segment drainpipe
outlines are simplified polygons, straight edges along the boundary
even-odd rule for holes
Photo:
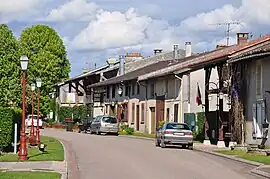
[[[175,78],[179,80],[180,80],[180,86],[181,84],[180,88],[180,92],[179,90],[180,95],[179,106],[179,112],[180,114],[178,114],[178,118],[179,116],[180,115],[180,120],[181,120],[183,115],[182,114],[182,102],[183,104],[182,97],[182,81],[183,81],[182,77],[177,76],[179,75],[174,75]]]
[[[137,81],[138,85],[141,86],[145,87],[145,110],[144,111],[145,123],[144,128],[145,126],[145,131],[146,131],[149,133],[149,130],[147,131],[147,128],[146,126],[148,125],[146,125],[148,121],[147,115],[148,107],[147,103],[148,105],[147,101],[148,103],[148,85],[147,81],[145,85],[140,83],[141,82]]]

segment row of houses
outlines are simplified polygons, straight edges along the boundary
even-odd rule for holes
[[[248,40],[248,33],[237,33],[237,44],[230,46],[218,46],[212,51],[200,53],[193,53],[191,43],[186,41],[185,45],[185,49],[178,49],[178,45],[173,45],[173,52],[163,53],[161,49],[155,49],[152,57],[144,58],[138,53],[131,53],[124,56],[120,54],[119,59],[108,59],[107,65],[101,68],[90,71],[67,81],[57,84],[58,98],[59,103],[64,99],[63,94],[74,94],[73,101],[68,105],[91,104],[93,107],[93,115],[111,115],[116,116],[120,121],[125,122],[137,131],[149,133],[155,133],[159,122],[164,120],[187,123],[196,131],[196,114],[203,111],[205,115],[205,137],[206,141],[215,139],[218,144],[224,144],[223,140],[232,139],[240,143],[258,143],[266,140],[268,135],[267,96],[267,90],[270,83],[266,80],[270,63],[269,53],[270,36],[266,36],[253,40]],[[61,90],[65,90],[69,93],[61,93]]]

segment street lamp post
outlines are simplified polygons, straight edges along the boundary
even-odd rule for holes
[[[22,87],[22,123],[20,137],[20,147],[18,157],[19,155],[19,160],[27,160],[27,140],[25,130],[25,104],[26,98],[25,100],[26,94],[26,72],[28,65],[28,57],[26,55],[22,55],[20,59],[21,67],[23,72]]]
[[[34,95],[35,87],[35,83],[33,83],[32,85],[31,83],[32,98],[32,119],[31,123],[30,138],[32,140],[30,140],[33,145],[35,142],[34,127]]]
[[[36,141],[38,145],[40,142],[40,133],[39,124],[40,110],[40,90],[41,84],[42,82],[40,78],[39,78],[35,80],[37,81],[36,82],[38,90],[38,105],[37,118],[37,122],[36,137]]]

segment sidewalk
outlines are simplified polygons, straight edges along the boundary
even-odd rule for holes
[[[211,155],[215,155],[216,156],[221,157],[239,162],[254,166],[255,168],[249,172],[268,178],[270,178],[270,166],[266,165],[260,163],[247,160],[239,158],[235,156],[218,153],[215,151],[222,150],[230,150],[230,148],[218,148],[217,146],[213,145],[205,145],[201,143],[194,143],[194,150],[200,152],[206,153]]]

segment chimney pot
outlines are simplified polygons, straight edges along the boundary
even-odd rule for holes
[[[238,45],[241,44],[248,42],[249,37],[249,33],[237,33],[237,43]]]

